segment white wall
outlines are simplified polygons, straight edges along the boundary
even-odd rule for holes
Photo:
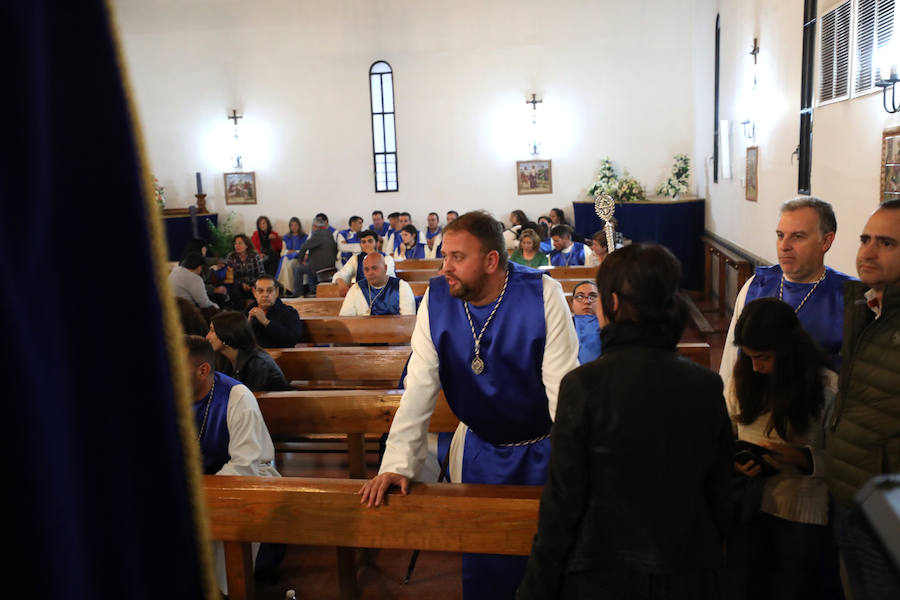
[[[700,157],[712,156],[713,39],[716,13],[721,14],[721,53],[720,118],[739,123],[753,106],[756,112],[756,140],[744,139],[739,126],[734,127],[734,179],[713,184],[710,163],[698,177],[707,198],[707,228],[750,252],[774,263],[776,259],[774,229],[780,203],[797,195],[797,161],[790,158],[799,140],[799,119],[803,0],[697,0],[695,7],[699,40],[695,41],[695,93],[697,97],[695,152]],[[833,203],[838,221],[838,235],[825,261],[835,268],[855,275],[855,255],[859,234],[870,212],[877,206],[879,193],[881,130],[900,124],[900,117],[890,115],[882,109],[880,93],[860,97],[814,109],[811,193]],[[744,180],[746,146],[759,145],[759,202],[745,201]],[[750,97],[752,59],[749,55],[754,37],[759,38],[758,77],[758,97],[754,103]],[[819,1],[820,14],[835,4]]]
[[[426,212],[486,208],[505,220],[510,209],[522,208],[532,219],[558,205],[571,214],[571,202],[582,199],[601,158],[609,155],[620,169],[624,165],[650,191],[668,174],[674,154],[695,152],[695,124],[710,120],[696,110],[694,0],[495,1],[347,0],[334,2],[278,0],[114,0],[118,26],[151,168],[167,191],[170,207],[194,203],[194,171],[202,171],[210,208],[222,213],[235,209],[249,228],[258,214],[268,214],[278,230],[285,230],[289,216],[299,215],[307,228],[314,212],[325,211],[337,227],[354,213],[368,219],[372,209],[411,211],[415,223],[423,226]],[[394,67],[400,192],[374,193],[367,71],[371,62],[385,59]],[[546,128],[542,158],[553,159],[553,194],[518,197],[515,186],[515,160],[529,159],[521,139],[527,123],[525,100],[533,91],[543,98]],[[231,168],[222,158],[232,107],[244,114],[246,170],[256,170],[259,205],[247,207],[225,207],[221,174]]]

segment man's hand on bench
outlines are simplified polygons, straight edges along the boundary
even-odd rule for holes
[[[360,503],[367,504],[370,508],[379,506],[383,503],[385,495],[391,486],[399,486],[401,495],[407,495],[409,486],[409,479],[399,474],[387,472],[378,475],[364,484],[359,491],[358,494],[362,496]]]

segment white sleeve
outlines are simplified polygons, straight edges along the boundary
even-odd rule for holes
[[[359,243],[348,243],[343,235],[338,234],[337,238],[338,250],[342,253],[352,253],[357,254],[361,251],[361,247]]]
[[[360,312],[359,309],[360,304],[364,304],[361,291],[358,285],[354,284],[350,288],[342,304],[339,314],[339,316],[365,316],[366,312]]]
[[[358,255],[353,255],[333,276],[332,283],[336,283],[339,279],[343,279],[347,284],[351,284],[356,273]]]
[[[379,473],[391,472],[413,479],[427,458],[427,436],[429,424],[441,386],[438,369],[439,359],[431,337],[428,310],[428,291],[426,291],[421,304],[411,342],[412,354],[408,364],[405,385],[406,389],[392,423]]]
[[[593,251],[591,247],[586,244],[583,244],[585,257],[584,264],[586,266],[594,266],[595,264],[599,264]]]
[[[229,396],[226,419],[229,436],[228,452],[230,459],[216,475],[266,476],[275,477],[280,476],[274,466],[274,446],[262,416],[256,399],[251,391],[244,385],[234,385]]]
[[[405,280],[399,280],[399,305],[400,315],[416,315],[415,296],[410,286]]]
[[[390,277],[396,277],[395,266],[395,262],[392,256],[388,255],[385,258],[386,267],[387,271],[387,275]]]
[[[551,419],[555,419],[559,386],[562,378],[570,371],[578,366],[578,341],[571,313],[559,282],[546,275],[543,278],[543,289],[546,337],[542,368],[542,378],[548,400],[548,407]]]
[[[720,364],[719,373],[726,389],[732,376],[734,365],[736,363],[738,355],[738,349],[734,344],[734,332],[735,326],[744,306],[749,288],[755,276],[751,276],[740,291],[735,301],[733,316],[729,326],[727,334]]]

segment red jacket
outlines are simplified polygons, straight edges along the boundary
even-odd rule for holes
[[[277,232],[272,232],[275,237],[270,240],[271,249],[277,253],[280,253],[282,248],[282,240],[280,236]],[[259,230],[253,232],[251,239],[253,245],[257,253],[262,253],[261,245],[259,235]]]

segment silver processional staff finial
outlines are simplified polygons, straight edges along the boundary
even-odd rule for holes
[[[614,238],[615,231],[612,222],[615,211],[615,201],[610,195],[597,192],[594,197],[595,213],[605,222],[604,230],[606,234],[608,252],[612,252],[616,249]]]

